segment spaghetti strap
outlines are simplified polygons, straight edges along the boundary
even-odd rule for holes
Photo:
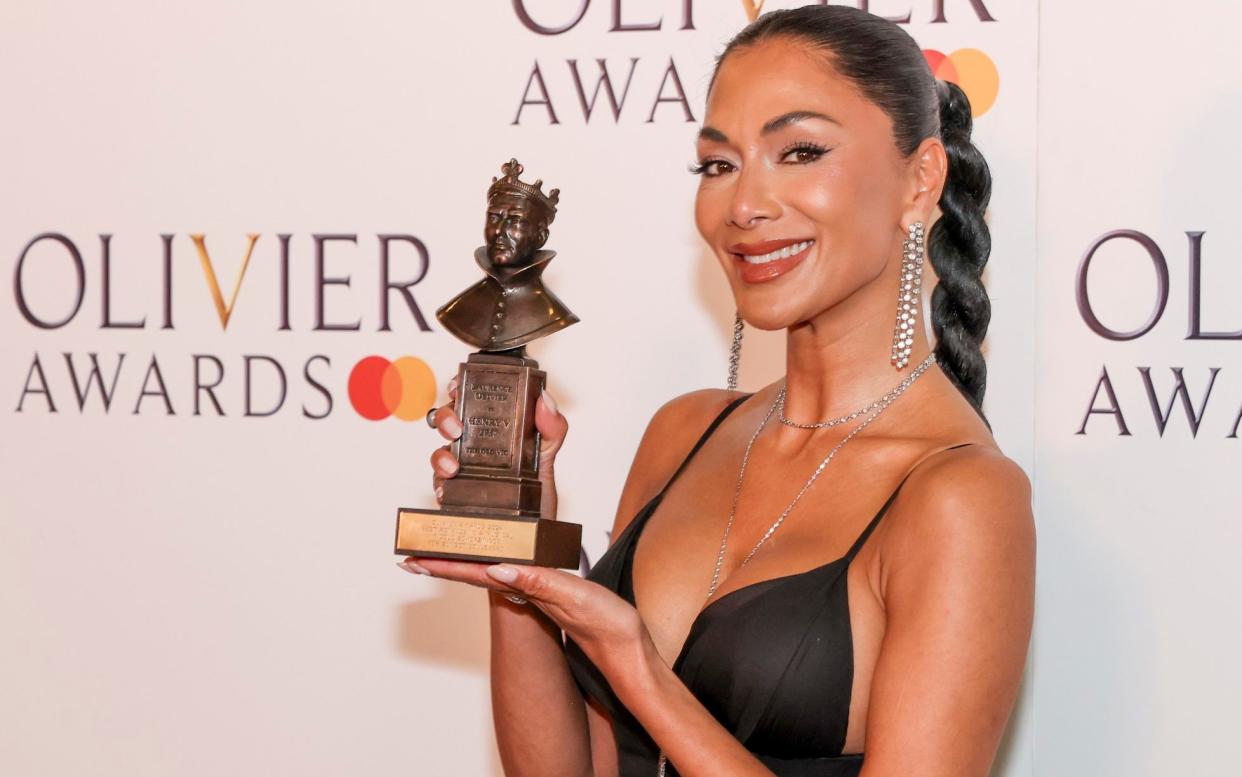
[[[722,422],[743,402],[753,394],[746,394],[729,403],[713,420],[705,430],[679,466],[674,472],[659,493],[661,495],[671,486],[699,450]]]
[[[941,449],[920,459],[905,475],[880,509],[859,536],[848,552],[846,558],[852,560],[862,548],[868,538],[897,496],[905,482],[922,463],[933,456],[944,451],[951,450],[973,444],[968,442]]]

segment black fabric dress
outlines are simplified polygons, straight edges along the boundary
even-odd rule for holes
[[[843,754],[853,684],[853,649],[847,591],[847,569],[906,481],[908,473],[843,557],[810,570],[752,584],[717,597],[698,614],[672,670],[716,719],[777,776],[784,777],[856,777],[862,768],[863,754]],[[566,640],[570,668],[582,692],[595,698],[613,719],[622,777],[655,777],[660,749],[614,694],[606,679],[572,640]],[[659,505],[665,492],[719,425],[749,394],[728,405],[712,422],[665,487],[642,508],[587,576],[634,604],[631,572],[633,555],[645,523]],[[677,774],[671,761],[665,774]]]

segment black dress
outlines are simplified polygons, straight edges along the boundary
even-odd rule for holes
[[[853,649],[847,591],[847,568],[899,492],[909,472],[843,557],[809,570],[751,584],[716,598],[697,615],[672,670],[722,725],[775,774],[784,777],[856,777],[862,768],[863,754],[843,754],[853,684]],[[622,777],[655,777],[660,749],[614,694],[606,679],[571,639],[566,642],[570,669],[583,692],[597,699],[613,719]],[[633,605],[632,559],[641,531],[669,487],[722,421],[747,397],[741,397],[719,413],[666,485],[639,512],[590,572],[588,578],[614,591]],[[677,773],[670,761],[665,774]]]

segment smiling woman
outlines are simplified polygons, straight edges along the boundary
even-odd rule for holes
[[[493,710],[500,753],[509,775],[816,775],[878,777],[984,777],[990,768],[1020,685],[1033,615],[1035,540],[1028,478],[997,446],[982,410],[987,371],[980,349],[991,311],[979,276],[991,250],[984,214],[991,190],[987,166],[970,141],[970,106],[960,88],[935,80],[918,45],[897,24],[847,6],[812,6],[764,15],[736,36],[718,59],[697,144],[695,223],[729,282],[740,316],[755,327],[787,331],[786,376],[752,395],[707,389],[670,400],[650,421],[625,484],[608,550],[585,581],[559,570],[414,559],[408,569],[491,588]],[[553,463],[569,424],[546,395],[536,407],[545,493],[554,497]],[[934,348],[916,320],[927,261],[931,269]],[[436,485],[458,468],[444,447],[432,455]],[[447,405],[436,412],[437,429],[452,440],[461,426]]]

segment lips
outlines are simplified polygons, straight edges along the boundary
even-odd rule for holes
[[[769,240],[755,243],[740,243],[730,246],[740,278],[747,283],[758,283],[770,281],[790,271],[807,257],[815,243],[813,239],[799,238],[795,239]]]

